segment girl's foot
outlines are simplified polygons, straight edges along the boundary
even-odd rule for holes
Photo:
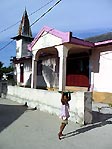
[[[61,135],[62,137],[61,133],[58,133],[58,137],[60,141],[61,139]]]
[[[58,137],[61,141],[61,137],[65,135],[61,133],[58,133]]]

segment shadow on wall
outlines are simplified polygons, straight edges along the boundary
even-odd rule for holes
[[[46,80],[49,84],[49,87],[52,88],[54,87],[55,81],[55,73],[52,68],[52,66],[50,67],[51,66],[47,66],[43,65],[43,75],[45,79],[45,82]]]
[[[42,89],[46,89],[47,87],[47,85],[45,81],[43,76],[42,75],[38,75],[37,78],[37,88]],[[30,74],[29,78],[26,83],[26,87],[31,87],[31,82],[32,74]]]
[[[99,51],[96,50],[93,55],[92,64],[93,67],[92,70],[94,73],[99,73],[99,69],[100,65],[99,61],[100,59],[100,51],[98,50]],[[96,53],[96,51],[97,51],[97,52]],[[95,63],[94,64],[94,62],[95,62]]]
[[[43,75],[38,75],[37,78],[37,88],[44,89],[48,88],[47,87],[47,85],[44,79]]]
[[[31,79],[32,75],[31,73],[26,83],[26,86],[31,87]]]
[[[0,132],[4,130],[6,128],[16,120],[26,111],[27,107],[26,107],[19,105],[8,105],[0,104]]]

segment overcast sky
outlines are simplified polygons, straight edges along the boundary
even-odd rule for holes
[[[73,32],[73,35],[80,38],[84,38],[90,36],[92,36],[103,33],[110,32],[112,28],[112,0],[63,0],[48,13],[35,24],[31,28],[34,35],[37,34],[42,27],[46,25],[47,26],[55,28],[61,31],[69,31]],[[9,42],[10,42],[10,38],[15,36],[16,35],[18,30],[19,24],[15,25],[14,24],[21,20],[21,18],[26,7],[29,17],[30,21],[30,25],[31,24],[43,14],[59,0],[9,0],[11,1],[5,0],[1,0],[0,3],[0,49],[4,46]],[[3,65],[7,66],[10,64],[10,58],[11,56],[15,56],[15,42],[12,42],[9,46],[1,50],[0,51],[0,60],[5,64]],[[40,11],[35,12],[37,10],[43,6],[48,3],[49,2],[50,2],[48,5],[39,10]],[[13,25],[10,29],[6,29],[11,26]],[[30,14],[34,12],[34,14],[30,15]]]

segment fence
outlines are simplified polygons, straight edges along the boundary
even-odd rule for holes
[[[61,104],[60,99],[61,99],[61,95],[59,92],[55,91],[51,91],[36,89],[27,88],[15,86],[8,86],[7,99],[11,99],[12,100],[20,103],[23,104],[27,103],[28,106],[33,108],[37,107],[36,108],[42,111],[45,111],[51,113],[49,114],[54,114],[59,115],[60,111]],[[80,91],[82,92],[75,92],[71,94],[70,109],[70,120],[76,123],[84,124],[85,123],[91,123],[92,121],[92,98],[91,92],[86,92]]]

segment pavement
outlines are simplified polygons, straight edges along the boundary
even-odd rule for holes
[[[59,130],[60,122],[60,118],[59,120],[58,116],[36,110],[29,108],[7,99],[1,99],[0,97],[0,149],[112,149],[112,108],[105,104],[97,103],[93,103],[93,124],[90,124],[85,126],[81,126],[70,121],[68,125],[66,127],[64,131],[65,136],[60,140],[59,140],[57,135]]]

